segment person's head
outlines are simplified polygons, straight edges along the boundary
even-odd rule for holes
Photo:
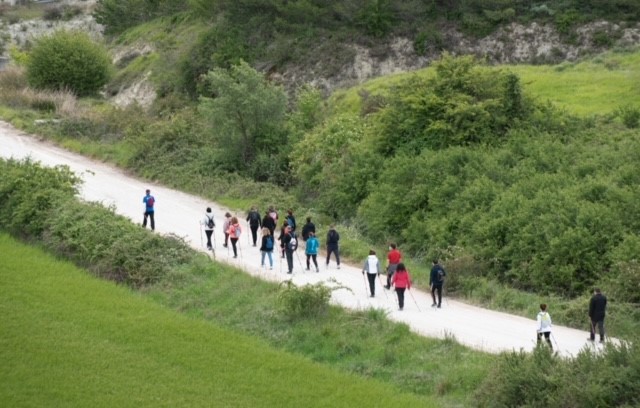
[[[547,305],[543,303],[541,304],[540,305],[540,310],[543,311],[543,312],[547,310]]]
[[[290,215],[293,215],[293,213],[292,209],[288,209],[287,213]]]
[[[212,211],[210,207],[207,207],[206,210],[207,213],[211,213]]]
[[[283,227],[285,227],[285,228],[289,226],[289,225],[287,220],[283,221]]]
[[[287,224],[284,228],[285,233],[290,233],[292,230],[292,228],[288,225]]]
[[[265,227],[263,228],[262,229],[262,235],[265,236],[270,236],[271,234],[269,228]]]
[[[233,224],[237,224],[238,222],[238,221],[237,217],[234,216],[232,217],[230,222]]]
[[[376,255],[376,252],[374,250],[370,250],[369,253],[369,255]]]
[[[228,212],[226,212],[225,215],[226,218],[230,218],[231,216],[232,215]]]
[[[406,271],[406,268],[404,263],[400,263],[397,265],[396,272],[399,271]]]
[[[311,221],[311,217],[307,217],[306,220],[307,223],[310,223]]]
[[[256,211],[256,206],[255,205],[251,207],[251,211]]]
[[[309,237],[315,237],[315,233],[312,231],[309,232]]]
[[[433,259],[432,261],[433,265],[437,265],[439,261],[437,260],[439,259]]]
[[[330,230],[334,230],[335,229],[335,225],[333,224],[331,224],[329,228]]]
[[[390,243],[389,246],[390,250],[393,250],[397,248],[397,245],[394,243]]]
[[[150,194],[150,189],[146,189],[146,193],[147,195]]]
[[[594,288],[594,294],[601,294],[601,289],[599,288]]]
[[[274,212],[274,208],[273,206],[269,206],[268,211],[269,212]]]

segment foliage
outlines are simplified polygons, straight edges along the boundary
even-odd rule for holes
[[[243,61],[227,70],[216,68],[207,74],[206,81],[207,97],[201,97],[199,107],[200,112],[210,125],[211,136],[219,152],[216,159],[223,169],[252,175],[255,180],[287,183],[281,176],[287,163],[277,156],[284,153],[281,148],[288,141],[285,124],[286,96],[283,90],[267,82],[263,76]],[[274,160],[281,167],[280,171],[264,167],[267,163]]]
[[[94,15],[96,22],[105,26],[105,30],[107,34],[113,34],[122,32],[126,29],[161,16],[169,16],[186,9],[188,0],[98,0],[96,9]]]
[[[279,295],[279,300],[281,304],[283,314],[292,319],[299,318],[314,318],[325,314],[328,310],[332,289],[326,286],[321,282],[312,285],[308,284],[301,287],[296,286],[292,281],[288,280],[283,283]]]
[[[640,352],[636,341],[632,343],[607,344],[602,352],[585,348],[573,359],[562,359],[553,355],[546,347],[539,347],[531,354],[516,352],[504,354],[476,394],[478,407],[500,407],[521,406],[524,400],[528,406],[606,407],[615,406],[636,406],[640,401]]]
[[[623,123],[627,128],[631,129],[635,129],[640,127],[640,108],[629,105],[625,105],[627,106],[620,107],[617,113],[618,113],[621,118]]]
[[[106,84],[111,74],[111,64],[110,59],[104,47],[92,41],[86,34],[78,32],[58,31],[49,36],[41,37],[31,51],[27,65],[27,76],[30,85],[37,88],[43,88],[55,90],[70,90],[79,96],[83,96],[96,93],[102,86]]]

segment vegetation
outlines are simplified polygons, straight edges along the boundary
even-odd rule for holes
[[[70,90],[79,96],[93,95],[109,81],[111,62],[106,50],[101,45],[94,42],[85,33],[75,32],[59,31],[49,36],[40,38],[31,50],[27,64],[27,77],[30,85],[36,88],[41,88],[53,90]]]
[[[0,268],[1,310],[0,358],[3,362],[0,372],[0,400],[3,406],[37,406],[50,405],[107,407],[112,406],[237,406],[268,407],[331,406],[350,407],[362,404],[390,406],[398,402],[415,406],[437,406],[428,400],[396,389],[378,381],[338,372],[328,367],[312,363],[304,358],[275,350],[261,341],[216,326],[200,319],[193,319],[167,309],[126,289],[93,279],[74,266],[36,249],[22,245],[0,233],[0,252],[13,254],[4,260]]]

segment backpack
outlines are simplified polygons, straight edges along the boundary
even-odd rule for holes
[[[273,238],[272,236],[268,236],[265,243],[265,249],[268,250],[272,250],[273,248]]]
[[[444,269],[440,268],[437,273],[437,278],[439,283],[444,282],[445,277],[446,275],[446,271],[445,273]]]
[[[154,205],[155,200],[153,196],[149,196],[149,197],[146,201],[146,206],[150,208],[152,208]]]
[[[254,211],[251,211],[249,215],[250,223],[251,225],[255,225],[260,223],[260,216],[258,212]]]
[[[209,229],[213,229],[215,227],[215,223],[214,222],[213,217],[209,217],[207,214],[208,221],[207,222],[207,226]]]
[[[292,232],[290,233],[291,239],[288,244],[288,247],[290,251],[294,251],[296,250],[298,245],[297,238],[295,234],[295,233]]]
[[[337,244],[338,240],[338,235],[336,231],[334,230],[330,230],[328,234],[328,244]]]
[[[238,226],[234,226],[233,233],[235,238],[239,238],[241,234],[241,229],[239,225]]]

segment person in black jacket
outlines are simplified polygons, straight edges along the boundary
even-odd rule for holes
[[[247,216],[246,220],[249,224],[252,235],[253,245],[255,248],[257,241],[257,233],[258,229],[262,227],[262,224],[259,213],[255,206],[252,206]]]
[[[309,237],[311,232],[315,234],[316,233],[316,229],[315,225],[311,222],[311,217],[307,217],[306,219],[306,223],[303,227],[302,232],[302,238],[305,242],[307,241]]]
[[[337,264],[337,269],[340,269],[339,243],[340,238],[339,234],[335,229],[335,225],[331,225],[327,235],[326,246],[327,251],[326,262],[326,267],[329,268],[330,256],[334,252]]]
[[[430,278],[429,283],[431,289],[432,301],[433,299],[432,307],[441,308],[442,298],[442,290],[446,273],[443,267],[439,265],[438,260],[433,260],[432,264],[433,264],[430,274]],[[437,304],[435,294],[437,292],[438,297]]]
[[[276,228],[276,221],[270,214],[268,210],[265,214],[264,218],[262,220],[262,227],[267,227],[270,231],[270,235],[274,237],[275,237],[274,233]]]
[[[590,329],[590,341],[594,341],[595,337],[596,325],[600,336],[600,343],[604,342],[605,336],[604,325],[604,321],[607,302],[607,298],[601,292],[600,288],[595,288],[589,306],[589,315],[591,324]]]

